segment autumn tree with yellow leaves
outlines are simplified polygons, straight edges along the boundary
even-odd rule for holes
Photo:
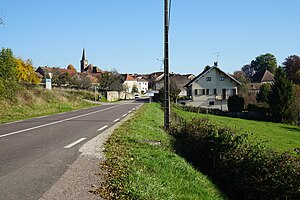
[[[20,58],[16,58],[15,61],[16,62],[17,78],[18,81],[24,83],[31,83],[36,84],[40,82],[40,80],[36,74],[34,70],[32,65],[32,61],[28,59],[29,60],[25,60],[25,61]]]

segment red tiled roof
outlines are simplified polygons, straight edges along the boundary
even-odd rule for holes
[[[126,75],[125,81],[136,81],[136,79],[134,79],[131,75],[127,74]]]
[[[67,73],[68,72],[69,74],[73,74],[77,73],[73,70],[69,69],[60,69],[58,70],[62,73]]]

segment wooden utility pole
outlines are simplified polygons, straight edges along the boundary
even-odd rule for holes
[[[170,23],[169,14],[169,0],[165,0],[165,5],[164,20],[165,24],[164,29],[164,87],[165,91],[164,115],[164,128],[167,130],[169,130],[170,126],[170,94],[169,75],[169,21]]]

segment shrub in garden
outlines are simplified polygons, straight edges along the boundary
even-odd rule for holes
[[[277,153],[265,147],[262,142],[250,140],[247,133],[240,134],[237,130],[225,127],[217,126],[207,119],[193,119],[192,121],[179,124],[172,126],[170,133],[175,137],[174,146],[178,153],[194,164],[199,169],[210,176],[232,199],[300,199],[300,156],[294,157],[286,153],[282,154]]]
[[[228,99],[228,108],[229,112],[242,112],[244,108],[244,104],[245,102],[243,97],[240,97],[236,95],[232,96],[231,95]]]

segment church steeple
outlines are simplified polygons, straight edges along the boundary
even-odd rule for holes
[[[83,48],[82,60],[85,60],[85,48]]]
[[[86,67],[88,66],[88,60],[86,60],[85,52],[85,48],[83,48],[82,60],[80,61],[81,71],[82,72],[84,72]]]

